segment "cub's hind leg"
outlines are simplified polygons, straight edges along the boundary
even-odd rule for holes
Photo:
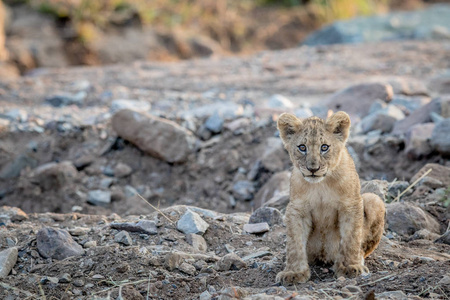
[[[382,199],[378,196],[372,193],[366,193],[362,194],[364,209],[364,217],[363,236],[362,249],[364,258],[371,254],[376,248],[380,241],[384,231],[385,219],[385,205]]]

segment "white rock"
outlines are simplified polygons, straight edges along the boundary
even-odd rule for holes
[[[205,233],[209,226],[209,224],[202,219],[198,214],[188,209],[185,213],[180,219],[177,223],[177,229],[186,234],[194,233],[195,234],[201,234],[201,235]]]

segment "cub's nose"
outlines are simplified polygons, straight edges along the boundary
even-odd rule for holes
[[[307,167],[308,171],[311,171],[309,172],[313,173],[317,172],[320,168],[320,166],[316,168],[313,168]]]

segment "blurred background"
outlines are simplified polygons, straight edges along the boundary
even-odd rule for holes
[[[35,68],[46,67],[64,67],[74,65],[99,65],[130,62],[136,60],[169,61],[201,57],[248,54],[267,49],[281,49],[295,47],[303,43],[311,45],[407,38],[450,38],[449,9],[444,13],[438,9],[428,13],[432,4],[450,1],[396,0],[244,0],[237,1],[227,0],[95,0],[0,0],[0,72],[3,78],[20,76]],[[364,23],[357,19],[352,28],[348,23],[342,29],[337,22],[318,35],[310,36],[313,31],[339,20],[345,20],[365,16],[375,16],[364,19]],[[436,23],[434,27],[422,30],[429,23]]]

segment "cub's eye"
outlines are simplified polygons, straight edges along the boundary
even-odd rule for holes
[[[321,146],[321,151],[324,152],[328,151],[329,147],[328,145],[324,144]]]
[[[304,144],[302,144],[298,146],[299,151],[302,152],[306,152],[307,148]]]

